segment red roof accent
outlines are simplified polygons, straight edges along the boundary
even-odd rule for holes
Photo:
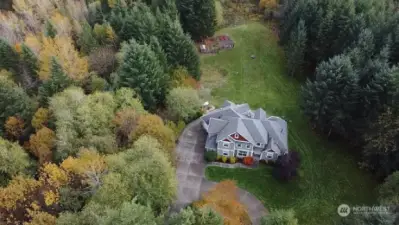
[[[229,136],[236,140],[248,142],[248,140],[244,138],[244,137],[237,133],[233,133],[235,134],[232,134]],[[238,135],[237,139],[236,136],[235,138],[236,134],[238,134]]]
[[[225,139],[222,141],[230,142],[230,140],[226,138],[227,139]]]

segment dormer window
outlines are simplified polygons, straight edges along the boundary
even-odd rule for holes
[[[235,133],[234,136],[234,138],[237,138],[235,139],[239,138],[239,134]]]
[[[257,143],[257,146],[261,146],[261,143]]]

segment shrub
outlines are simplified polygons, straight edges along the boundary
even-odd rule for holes
[[[231,164],[235,164],[237,160],[234,156],[231,156],[229,159],[229,160]]]
[[[217,155],[216,159],[217,161],[221,161],[222,157],[221,155]]]
[[[298,166],[299,168],[300,160],[299,153],[295,151],[291,151],[287,154],[279,157],[276,162],[276,167],[275,165],[272,175],[277,179],[286,181],[292,179],[292,178],[297,176],[298,172],[297,173]]]
[[[254,162],[253,157],[249,156],[247,156],[243,158],[243,163],[246,165],[253,165],[253,160]]]
[[[225,163],[227,162],[227,157],[226,156],[222,156],[222,162]]]
[[[207,162],[211,162],[216,161],[216,160],[218,156],[217,157],[217,152],[215,151],[206,151],[204,157],[205,155],[205,159]]]
[[[174,119],[179,120],[189,121],[191,118],[195,117],[201,106],[201,101],[198,95],[197,91],[191,88],[183,88],[179,87],[179,88],[172,89],[166,99],[167,99],[166,103],[169,116]]]

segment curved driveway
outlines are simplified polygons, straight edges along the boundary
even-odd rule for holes
[[[199,199],[200,199],[201,195],[206,192],[216,184],[216,182],[208,181],[205,177],[205,173],[206,163],[203,156],[204,152],[205,133],[200,124],[200,119],[188,124],[180,136],[176,151],[177,157],[177,167],[176,172],[178,183],[178,188],[177,199],[172,209],[173,211],[177,211],[182,208]],[[267,212],[263,205],[255,196],[244,190],[239,188],[238,191],[240,201],[246,206],[253,225],[259,225],[260,218],[267,213]]]

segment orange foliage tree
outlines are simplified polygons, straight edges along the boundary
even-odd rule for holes
[[[163,148],[167,152],[165,152],[168,156],[171,162],[175,161],[174,160],[175,138],[174,131],[167,127],[159,116],[150,114],[139,116],[138,120],[138,124],[136,130],[132,132],[132,140],[137,140],[140,136],[144,135],[148,135],[153,137],[157,139]]]
[[[135,129],[137,125],[137,118],[138,116],[135,109],[129,108],[125,109],[122,109],[124,110],[117,112],[113,121],[113,123],[116,127],[115,129],[118,146],[125,146],[131,141],[131,137],[130,135]]]
[[[37,134],[31,135],[29,143],[29,149],[32,153],[34,155],[39,159],[39,163],[42,164],[46,162],[50,162],[52,158],[52,148],[54,147],[55,137],[55,132],[50,129],[46,127],[42,127],[39,131],[38,129]]]
[[[262,9],[273,9],[277,8],[277,0],[260,0],[259,3],[259,7]]]
[[[239,198],[237,192],[237,188],[234,181],[227,180],[219,183],[208,192],[204,194],[202,199],[194,203],[194,206],[200,208],[211,208],[220,214],[224,219],[224,225],[247,225],[251,224],[250,220],[248,216],[246,207],[239,202]]]
[[[5,124],[5,129],[7,138],[11,140],[16,140],[22,135],[24,127],[24,121],[20,118],[13,116],[12,116],[8,118]]]

